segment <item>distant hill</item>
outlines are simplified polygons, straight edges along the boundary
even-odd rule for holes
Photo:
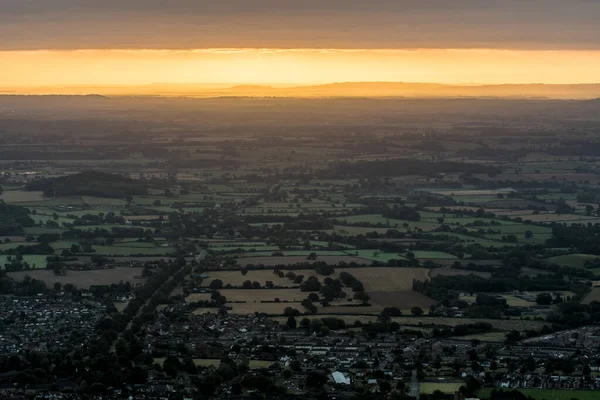
[[[148,190],[146,184],[142,181],[138,181],[118,175],[95,171],[87,171],[69,176],[37,180],[30,183],[26,186],[26,190],[37,191],[43,191],[46,197],[63,196],[79,196],[83,195],[116,198],[125,198],[129,196],[147,194]]]
[[[461,97],[540,98],[563,99],[591,99],[600,97],[600,84],[513,84],[491,85],[452,85],[433,83],[388,82],[342,82],[319,85],[286,87],[277,87],[261,85],[217,85],[195,84],[170,84],[166,83],[146,85],[88,86],[43,87],[31,89],[8,88],[4,89],[0,88],[0,94],[61,94],[76,95],[93,94],[108,95],[155,96],[226,97],[236,96],[241,97],[418,97],[434,97],[438,98]]]

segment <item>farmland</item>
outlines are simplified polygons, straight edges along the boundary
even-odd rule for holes
[[[145,279],[141,278],[141,270],[134,268],[116,268],[114,269],[104,269],[89,271],[77,271],[69,270],[63,275],[55,275],[53,271],[40,269],[36,270],[26,271],[10,272],[9,276],[19,280],[26,276],[43,281],[49,286],[53,285],[56,281],[64,285],[69,283],[81,288],[88,288],[93,285],[108,285],[121,282],[130,282],[132,285],[145,283]]]
[[[51,96],[47,99],[0,97],[1,200],[0,205],[0,311],[3,321],[0,349],[8,360],[0,377],[0,387],[25,388],[45,397],[47,388],[70,386],[83,396],[108,398],[125,381],[128,388],[176,390],[191,398],[347,397],[400,398],[413,394],[412,372],[419,380],[423,399],[433,400],[438,390],[451,396],[463,384],[466,398],[488,393],[491,386],[523,387],[533,396],[564,398],[563,388],[597,388],[595,365],[600,304],[600,153],[597,102],[499,99],[364,99],[321,99],[247,98],[234,88],[223,98],[89,97]],[[352,386],[333,385],[333,371],[351,378]],[[584,390],[566,393],[588,396]]]
[[[330,306],[322,308],[323,312],[343,314],[375,314],[380,312],[386,307],[390,306],[402,309],[409,309],[415,306],[426,308],[435,303],[432,299],[412,291],[412,285],[413,279],[427,279],[429,270],[422,268],[394,268],[368,267],[366,268],[337,269],[329,276],[335,280],[341,272],[349,272],[363,284],[365,292],[371,297],[370,305],[362,306],[356,301],[352,299],[352,292],[347,289],[345,298],[331,302]],[[302,308],[300,302],[307,296],[290,279],[277,276],[272,270],[250,270],[244,275],[237,271],[211,271],[203,282],[203,286],[208,286],[215,280],[221,280],[225,289],[220,290],[221,295],[225,296],[232,313],[237,314],[246,314],[256,312],[260,312],[268,314],[281,314],[286,307]],[[241,287],[245,281],[257,282],[264,287],[268,281],[273,283],[275,289],[226,289],[230,287]],[[302,275],[306,279],[310,277],[323,278],[313,270],[294,270],[295,276]],[[192,294],[188,296],[188,301],[206,300],[209,296],[205,294]]]

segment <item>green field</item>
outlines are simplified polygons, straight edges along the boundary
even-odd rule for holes
[[[437,390],[441,391],[443,393],[447,393],[451,394],[459,390],[459,388],[464,384],[461,382],[421,382],[420,386],[421,388],[420,392],[426,394],[431,394]]]
[[[570,254],[552,257],[543,260],[547,263],[573,267],[578,268],[584,268],[586,261],[592,260],[600,258],[599,256],[588,254]]]
[[[420,259],[457,259],[459,258],[451,254],[439,251],[424,251],[416,250],[412,252],[415,254],[415,258]]]
[[[23,255],[23,261],[27,262],[30,265],[31,269],[42,269],[46,268],[47,264],[46,259],[47,255]],[[3,270],[5,264],[8,263],[8,259],[9,255],[0,255],[0,266]]]
[[[569,400],[573,399],[584,400],[595,400],[599,398],[600,392],[591,390],[563,390],[541,389],[515,389],[527,396],[531,396],[537,400]],[[489,398],[492,390],[491,388],[487,388],[480,390],[477,394],[482,398]],[[506,391],[512,389],[503,389]]]

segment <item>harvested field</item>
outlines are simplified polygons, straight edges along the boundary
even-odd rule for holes
[[[5,201],[7,203],[15,203],[36,202],[40,202],[45,200],[44,196],[42,191],[36,191],[14,190],[7,190],[0,195],[0,199]]]
[[[224,289],[219,292],[226,297],[228,301],[244,301],[251,303],[265,301],[273,301],[277,298],[283,302],[300,302],[307,297],[308,293],[300,291],[299,289]]]
[[[591,290],[581,302],[583,304],[589,304],[594,301],[596,301],[600,302],[600,287],[596,286]]]
[[[73,284],[79,288],[88,288],[92,285],[109,285],[113,283],[125,282],[129,281],[132,285],[144,283],[146,279],[141,277],[141,269],[135,268],[117,268],[113,269],[104,269],[84,271],[75,271],[67,270],[66,275],[62,276],[56,276],[52,270],[35,270],[12,272],[7,274],[14,279],[21,280],[27,275],[32,278],[44,281],[49,286],[53,285],[56,281],[62,284]]]
[[[406,291],[376,291],[368,292],[371,297],[370,303],[375,307],[379,307],[382,309],[386,307],[397,307],[402,310],[409,309],[413,307],[420,307],[426,310],[432,305],[436,303],[436,301],[418,292],[405,290]]]
[[[357,306],[354,301],[349,302],[345,299],[341,299],[332,303],[329,308],[318,307],[319,312],[342,314],[372,314],[381,312],[385,306],[394,306],[403,309],[409,309],[414,306],[427,308],[436,301],[411,290],[413,278],[423,280],[427,278],[429,270],[422,268],[363,267],[339,269],[330,277],[336,278],[341,271],[349,272],[362,282],[366,291],[371,297],[370,306]],[[228,300],[227,306],[232,308],[231,312],[235,314],[246,314],[256,312],[263,312],[269,314],[280,314],[288,305],[303,311],[300,302],[309,294],[291,286],[298,286],[287,278],[280,278],[272,273],[272,270],[250,270],[246,275],[242,275],[240,271],[216,271],[208,272],[209,277],[203,281],[203,286],[207,286],[215,279],[221,279],[224,285],[241,286],[245,280],[257,281],[262,285],[270,279],[277,286],[290,287],[286,289],[221,289],[220,291]],[[294,270],[295,275],[304,275],[305,279],[311,276],[316,276],[322,281],[325,277],[312,270]],[[193,294],[187,297],[192,301],[204,300],[209,296],[205,294]],[[278,297],[282,303],[261,303],[261,301],[273,301]],[[352,293],[346,288],[347,298],[352,298]],[[244,301],[247,303],[228,303],[232,301]]]
[[[275,286],[279,286],[283,288],[290,287],[297,287],[298,285],[288,278],[285,277],[281,278],[274,274],[272,269],[268,269],[266,270],[249,270],[247,274],[243,275],[239,270],[217,271],[211,271],[207,272],[208,278],[204,279],[202,286],[207,287],[212,280],[218,279],[222,280],[224,286],[228,284],[232,286],[242,286],[243,282],[247,280],[259,282],[262,286],[267,281],[272,281]],[[305,279],[311,276],[316,276],[322,281],[325,277],[317,274],[314,270],[303,269],[301,270],[292,270],[297,275],[304,275]],[[285,273],[289,272],[284,270]]]
[[[228,311],[230,314],[243,315],[247,315],[257,312],[275,316],[283,314],[285,308],[290,307],[297,309],[301,312],[305,311],[302,305],[298,302],[264,303],[226,303],[226,306],[232,309]],[[375,315],[380,313],[383,309],[381,305],[367,306],[354,306],[348,307],[334,304],[329,307],[323,307],[316,303],[318,316],[321,313],[340,315]],[[215,313],[218,310],[214,308],[199,308],[194,311],[194,314],[201,314],[209,312]]]
[[[353,268],[344,270],[353,275],[363,283],[366,292],[381,291],[400,291],[405,290],[412,291],[412,283],[413,279],[424,280],[428,278],[429,269],[423,268],[405,268],[383,267],[372,267],[368,268]],[[340,273],[341,269],[336,269],[336,273]]]
[[[272,315],[282,315],[286,307],[292,307],[302,311],[302,306],[298,303],[227,303],[225,307],[231,307],[230,314],[243,315],[252,314],[256,312]],[[215,313],[219,310],[215,308],[199,308],[194,311],[194,315],[203,314],[209,312]]]

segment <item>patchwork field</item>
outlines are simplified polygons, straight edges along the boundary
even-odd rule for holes
[[[381,312],[385,307],[392,306],[402,309],[409,309],[415,305],[426,309],[436,301],[411,290],[413,279],[426,280],[430,270],[422,268],[362,267],[360,268],[338,268],[330,277],[335,279],[341,271],[345,271],[350,273],[363,283],[366,292],[371,298],[369,306],[362,306],[356,301],[352,299],[351,289],[345,288],[346,298],[333,301],[329,307],[322,307],[318,305],[318,313],[322,312],[338,314],[375,314]],[[250,270],[246,275],[242,275],[240,271],[212,271],[207,273],[208,277],[202,282],[202,286],[207,287],[214,279],[220,279],[225,287],[229,284],[238,287],[248,280],[259,282],[263,287],[266,281],[272,281],[275,286],[289,287],[285,289],[221,289],[220,293],[227,298],[226,306],[231,308],[230,312],[236,314],[246,314],[256,312],[260,312],[274,315],[281,314],[286,307],[291,307],[304,310],[300,303],[309,293],[300,291],[294,283],[288,278],[280,278],[269,270]],[[312,270],[294,270],[295,275],[304,275],[305,279],[311,276],[318,277],[321,282],[325,277]],[[210,296],[206,294],[192,294],[187,297],[188,301],[207,300]],[[196,313],[210,311],[210,309],[199,309]],[[263,303],[275,301],[277,297],[281,302],[275,303]]]

